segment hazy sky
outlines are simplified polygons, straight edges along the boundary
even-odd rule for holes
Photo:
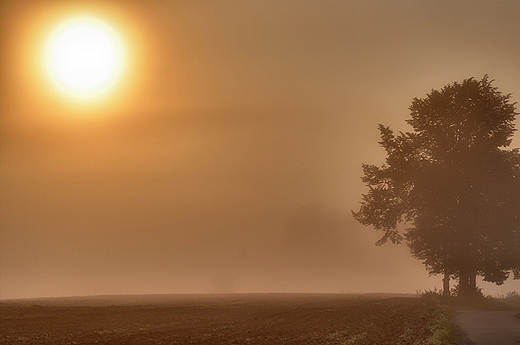
[[[0,12],[0,298],[131,293],[228,292],[409,292],[441,286],[441,277],[428,278],[421,264],[410,256],[406,245],[375,247],[379,235],[371,228],[365,228],[354,221],[349,212],[357,209],[365,188],[361,180],[361,163],[381,164],[385,154],[377,143],[379,122],[403,131],[412,97],[423,97],[432,89],[470,77],[481,78],[488,73],[500,90],[520,101],[520,1],[211,1],[185,1],[89,3],[1,1]],[[40,59],[38,42],[54,19],[71,12],[92,11],[115,19],[113,23],[129,43],[131,58],[125,87],[109,106],[77,109],[58,96],[45,93],[48,87],[33,62]],[[483,284],[485,294],[520,290],[520,282],[509,281],[499,289]],[[513,146],[520,146],[518,133]]]

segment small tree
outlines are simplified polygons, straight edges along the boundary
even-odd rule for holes
[[[360,210],[353,213],[355,219],[366,226],[371,225],[384,234],[377,244],[381,245],[389,240],[394,243],[407,242],[413,256],[423,262],[429,274],[444,274],[443,293],[449,294],[449,277],[458,278],[460,295],[468,295],[477,291],[476,278],[478,274],[486,281],[502,284],[513,271],[515,279],[520,279],[520,154],[518,149],[509,149],[515,129],[514,122],[517,114],[510,94],[505,95],[498,91],[486,74],[480,82],[472,78],[450,84],[439,90],[432,90],[424,99],[414,98],[410,108],[411,118],[406,121],[414,131],[395,135],[389,127],[379,125],[382,146],[387,152],[386,163],[380,166],[364,164],[362,181],[369,187],[368,193],[363,195]],[[410,225],[403,230],[398,227],[399,222]]]

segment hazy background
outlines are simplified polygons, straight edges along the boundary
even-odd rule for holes
[[[407,245],[375,247],[379,234],[354,222],[349,211],[357,209],[365,188],[360,179],[362,163],[381,164],[386,156],[378,144],[378,122],[403,131],[411,100],[454,81],[489,74],[503,93],[513,93],[513,100],[520,100],[520,1],[490,1],[440,2],[428,1],[214,1],[131,2],[95,3],[97,10],[116,14],[131,28],[135,59],[126,97],[115,106],[76,115],[60,97],[42,97],[37,90],[46,87],[30,73],[38,21],[64,3],[2,1],[0,11],[0,298],[106,294],[208,292],[409,292],[441,286],[441,277],[428,278],[421,264],[410,256]],[[520,289],[519,281],[509,281],[499,288],[483,283],[484,293],[496,294]],[[93,4],[80,1],[78,11]],[[518,133],[513,146],[520,146]]]

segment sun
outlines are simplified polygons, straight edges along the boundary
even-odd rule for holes
[[[120,80],[125,68],[125,49],[121,38],[112,27],[98,18],[87,16],[79,16],[67,19],[56,27],[49,36],[45,46],[44,61],[46,74],[56,89],[63,94],[78,100],[89,100],[101,98],[112,92]]]

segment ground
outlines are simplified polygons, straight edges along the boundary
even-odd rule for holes
[[[0,304],[0,344],[231,344],[361,344],[399,345],[414,344],[431,336],[429,322],[435,316],[436,304],[424,298],[378,296],[370,295],[320,295],[262,294],[258,295],[168,296],[152,300],[126,299],[124,303],[120,300],[103,299],[79,300],[70,299],[45,301],[46,300],[6,301]]]
[[[517,311],[477,310],[459,310],[456,316],[456,322],[463,331],[468,339],[479,345],[511,345],[520,344],[520,320],[514,317],[518,313]]]

